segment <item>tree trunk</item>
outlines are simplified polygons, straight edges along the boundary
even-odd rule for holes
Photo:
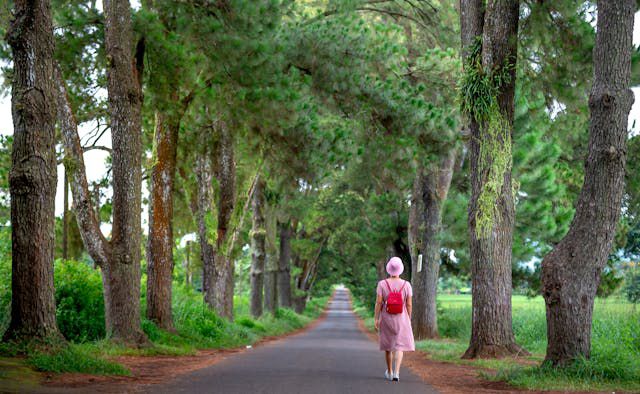
[[[296,294],[293,298],[294,310],[298,313],[302,313],[305,308],[311,292],[316,277],[320,255],[324,246],[328,239],[326,235],[321,241],[315,256],[309,259],[302,259],[297,255],[295,259],[295,266],[300,269],[300,274],[295,278]]]
[[[264,182],[261,177],[256,183],[252,198],[253,222],[251,236],[252,263],[251,268],[251,298],[250,307],[251,315],[255,317],[261,316],[263,312],[263,288],[266,251],[265,243],[266,237],[264,211]]]
[[[381,259],[376,263],[376,268],[377,276],[378,280],[382,280],[386,278],[387,277],[386,268],[386,264],[388,260],[389,259],[385,257]]]
[[[565,238],[543,259],[542,266],[543,295],[546,301],[547,331],[548,342],[546,360],[554,365],[564,365],[581,356],[589,358],[590,354],[592,314],[594,301],[601,274],[610,252],[620,213],[621,201],[624,189],[628,115],[634,100],[630,89],[632,42],[635,5],[635,0],[598,1],[596,43],[593,51],[594,79],[589,101],[590,113],[589,152],[585,162],[585,174],[583,187],[579,196],[573,221]]]
[[[299,296],[294,297],[293,300],[294,311],[299,314],[302,314],[306,308],[306,305],[308,297],[305,293],[305,295]]]
[[[196,216],[198,227],[198,238],[200,246],[200,254],[203,267],[202,286],[202,290],[205,300],[210,291],[210,279],[213,275],[214,257],[214,246],[209,240],[208,230],[206,217],[212,206],[212,178],[211,157],[208,143],[204,138],[201,142],[201,147],[203,151],[197,155],[195,168],[197,181]]]
[[[417,212],[412,214],[409,233],[415,245],[411,245],[412,262],[412,285],[414,292],[412,322],[415,339],[438,338],[436,300],[440,261],[440,235],[442,219],[442,209],[450,186],[455,160],[455,151],[451,148],[442,158],[438,166],[426,171],[418,167],[414,187],[411,210],[414,211],[414,203]],[[417,272],[419,255],[422,255],[422,264],[421,271]]]
[[[215,145],[215,168],[212,168],[219,186],[217,233],[216,238],[215,248],[211,247],[212,255],[203,260],[203,286],[205,303],[216,311],[219,316],[232,319],[233,313],[234,265],[228,250],[230,243],[228,228],[235,202],[235,176],[234,137],[224,121],[218,120],[213,127],[218,139]],[[206,183],[210,189],[211,182]],[[210,249],[206,245],[204,249]],[[209,196],[209,207],[211,200]]]
[[[231,319],[233,318],[234,269],[234,264],[228,249],[230,232],[228,231],[231,217],[235,206],[236,182],[235,172],[236,168],[234,153],[234,137],[226,122],[219,120],[216,124],[219,136],[219,141],[216,147],[216,163],[215,174],[219,187],[218,218],[218,223],[216,245],[215,278],[215,284],[216,290],[213,294],[213,304],[219,315]]]
[[[103,0],[105,16],[105,47],[108,61],[107,72],[107,85],[113,152],[113,221],[111,243],[111,257],[108,264],[102,267],[105,299],[105,314],[107,331],[115,338],[127,342],[140,342],[146,340],[140,326],[140,301],[141,181],[142,134],[141,129],[141,107],[142,103],[141,74],[143,48],[138,47],[134,58],[132,22],[129,0]]]
[[[147,318],[157,324],[162,329],[173,329],[171,301],[172,301],[172,275],[174,263],[173,256],[173,197],[180,121],[161,113],[156,113],[156,127],[154,135],[154,140],[156,156],[152,167],[151,180],[149,219],[149,233],[147,249],[148,268],[147,287]]]
[[[64,174],[63,209],[63,235],[62,256],[65,260],[69,258],[69,252],[68,248],[69,244],[69,216],[68,201],[69,189],[68,174],[65,169]]]
[[[54,218],[56,183],[55,123],[56,109],[52,76],[54,43],[50,3],[46,0],[15,0],[15,17],[7,34],[7,39],[12,48],[14,69],[12,89],[12,113],[14,129],[14,139],[12,149],[12,164],[9,176],[11,207],[12,245],[12,284],[11,321],[4,339],[18,339],[43,338],[59,335],[56,320],[53,277],[54,241]]]
[[[386,271],[386,265],[390,258],[395,256],[399,257],[401,256],[397,256],[396,249],[393,243],[391,243],[386,246],[384,256],[379,259],[376,265],[376,269],[378,278],[378,280],[382,280],[388,277],[388,273]],[[408,237],[411,245],[411,239],[412,235],[410,231],[408,231]],[[410,209],[410,218],[413,212]]]
[[[264,281],[264,302],[265,310],[273,314],[275,314],[278,304],[277,283],[278,263],[277,256],[270,249],[267,253],[266,264],[266,269]]]
[[[184,267],[185,271],[185,283],[188,287],[192,285],[192,277],[190,261],[191,241],[186,241],[185,250],[186,248],[185,255]]]
[[[488,121],[471,127],[470,157],[471,161],[471,182],[472,190],[469,208],[470,251],[472,270],[472,334],[470,344],[463,358],[487,357],[497,357],[524,352],[515,342],[512,326],[511,301],[512,243],[515,212],[510,163],[503,168],[497,167],[495,155],[482,153],[485,148],[491,146],[504,153],[504,161],[511,163],[511,139],[513,124],[515,81],[515,68],[519,11],[519,1],[490,0],[487,4],[482,34],[481,62],[483,70],[493,73],[506,73],[511,79],[498,88],[497,104],[500,120],[499,128],[505,134],[493,133]],[[477,219],[481,213],[479,201],[482,193],[489,189],[489,178],[491,170],[503,172],[493,175],[502,180],[502,185],[495,192],[494,201],[491,205],[492,212],[488,230],[480,227]],[[477,12],[481,12],[482,2],[474,1],[463,1],[462,8],[465,12],[460,23],[468,29],[478,29]],[[479,32],[463,30],[461,37],[465,40],[478,36]],[[465,52],[473,43],[465,41]]]
[[[287,223],[278,223],[280,238],[280,246],[278,264],[278,269],[277,282],[279,303],[280,307],[287,308],[291,308],[292,304],[291,295],[291,279],[290,275],[291,249],[291,234],[292,232],[291,225],[288,221]]]

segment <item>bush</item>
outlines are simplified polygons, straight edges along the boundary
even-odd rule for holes
[[[440,336],[445,337],[458,339],[467,341],[471,334],[471,308],[456,307],[455,308],[445,309],[438,309],[438,329]]]
[[[101,277],[99,271],[90,267],[87,263],[69,260],[58,260],[55,264],[54,276],[57,320],[58,326],[64,337],[73,342],[81,342],[99,339],[105,337],[104,312],[104,302]]]

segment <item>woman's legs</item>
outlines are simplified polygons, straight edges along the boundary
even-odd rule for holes
[[[393,373],[392,366],[392,352],[388,351],[385,351],[385,358],[387,366],[387,370],[390,374]]]
[[[397,375],[399,374],[399,370],[402,362],[403,356],[403,351],[395,351],[394,353],[395,365],[395,369],[394,374]]]

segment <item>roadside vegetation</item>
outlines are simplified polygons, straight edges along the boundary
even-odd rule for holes
[[[442,294],[438,299],[438,321],[440,338],[423,340],[416,342],[417,350],[425,352],[430,359],[474,366],[483,378],[504,381],[518,388],[535,390],[640,391],[640,311],[624,298],[615,296],[605,299],[596,299],[593,324],[591,359],[578,359],[571,367],[559,369],[546,365],[540,366],[544,359],[547,344],[544,300],[540,296],[532,298],[521,295],[513,295],[513,327],[517,342],[521,344],[530,352],[532,356],[490,359],[462,360],[461,356],[467,348],[471,330],[471,296]],[[373,307],[355,300],[357,314],[363,318],[367,328],[373,330]]]
[[[98,271],[85,262],[57,260],[55,266],[57,319],[60,331],[68,341],[52,339],[48,342],[39,344],[4,342],[0,344],[0,355],[6,357],[26,355],[25,363],[37,370],[57,373],[74,372],[102,375],[129,375],[130,371],[124,366],[113,361],[114,357],[125,355],[144,356],[167,355],[194,355],[200,349],[219,349],[239,347],[253,344],[265,336],[277,336],[302,328],[321,314],[328,300],[328,295],[310,299],[303,314],[298,314],[289,309],[278,308],[274,314],[266,313],[259,318],[251,318],[249,311],[247,295],[237,295],[234,301],[236,318],[232,321],[219,317],[215,312],[204,306],[200,292],[179,282],[174,285],[173,300],[175,331],[160,330],[153,322],[143,318],[142,327],[149,340],[147,344],[137,347],[131,347],[105,338],[104,317],[104,305],[101,279]],[[0,327],[5,327],[9,318],[7,305],[2,303],[0,313]],[[7,272],[6,267],[11,260],[0,259],[0,273]],[[0,300],[7,299],[7,289],[3,287]],[[0,282],[10,283],[7,277],[1,277]],[[145,301],[143,297],[142,302],[144,312]],[[147,280],[143,277],[142,284]]]

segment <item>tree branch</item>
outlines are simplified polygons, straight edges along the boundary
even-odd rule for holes
[[[63,137],[65,157],[63,161],[67,172],[71,175],[70,182],[73,198],[73,205],[82,239],[90,256],[98,266],[105,266],[111,253],[111,246],[100,230],[96,212],[91,201],[83,155],[83,150],[81,146],[77,128],[77,123],[70,104],[65,83],[57,63],[54,67],[54,78],[56,86],[57,115]]]

